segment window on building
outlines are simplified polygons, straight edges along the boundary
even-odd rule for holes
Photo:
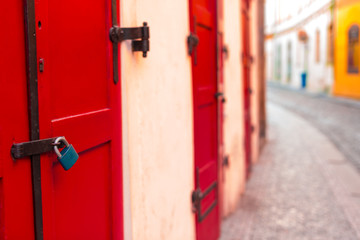
[[[282,59],[282,51],[281,44],[278,44],[276,49],[276,53],[275,68],[275,79],[279,81],[281,80],[282,64],[281,57]]]
[[[292,71],[292,45],[291,41],[289,41],[287,47],[287,82],[290,82],[291,81]]]
[[[319,63],[320,61],[320,31],[318,30],[316,31],[315,42],[316,40],[315,45],[315,62]]]
[[[359,73],[359,59],[360,55],[359,48],[359,26],[357,25],[352,25],[348,31],[348,73]]]
[[[328,26],[327,35],[327,62],[330,64],[332,64],[334,59],[334,36],[333,25],[332,23]]]
[[[297,42],[296,47],[296,55],[295,59],[296,65],[298,68],[300,65],[300,48],[301,42],[299,41],[295,41]]]

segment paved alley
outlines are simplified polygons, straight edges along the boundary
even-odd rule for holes
[[[268,101],[275,103],[301,116],[306,119],[328,137],[345,156],[358,170],[360,173],[360,101],[348,100],[341,98],[334,98],[323,95],[316,95],[301,91],[295,90],[290,90],[285,87],[281,87],[274,85],[270,85],[268,88],[267,95]]]
[[[329,138],[328,134],[323,134],[317,127],[323,121],[324,126],[321,130],[328,130],[335,126],[334,119],[326,116],[331,112],[330,106],[332,102],[311,103],[314,108],[313,112],[305,110],[306,101],[304,97],[296,96],[297,102],[291,103],[287,102],[288,107],[284,108],[278,105],[278,93],[283,90],[270,90],[268,108],[268,141],[257,164],[255,165],[246,190],[240,201],[238,210],[223,222],[221,240],[263,240],[267,239],[282,240],[336,240],[347,240],[360,239],[360,176],[354,165],[347,158]],[[351,113],[338,112],[339,117],[349,122],[354,121]],[[292,105],[300,109],[295,114],[288,110]],[[317,121],[314,126],[308,121],[313,119]],[[351,106],[342,105],[338,109],[343,109]],[[351,134],[349,129],[344,135]],[[343,140],[347,136],[341,136]],[[316,111],[321,108],[321,112]],[[347,146],[353,148],[357,146]],[[304,111],[301,115],[297,114]]]

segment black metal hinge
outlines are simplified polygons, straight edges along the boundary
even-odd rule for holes
[[[188,50],[188,54],[190,57],[193,53],[194,64],[197,65],[197,49],[196,49],[200,41],[198,36],[197,35],[197,30],[196,32],[197,24],[196,16],[193,16],[194,21],[193,26],[193,30],[187,38]]]
[[[229,56],[229,51],[228,46],[224,45],[222,48],[222,51],[224,55],[224,56],[226,60]]]
[[[114,43],[118,43],[125,40],[132,40],[132,50],[135,51],[139,51],[143,52],[143,57],[147,57],[147,53],[149,50],[149,27],[146,22],[144,22],[142,27],[126,28],[121,28],[117,26],[113,26],[110,30],[110,40]]]
[[[205,212],[202,212],[201,209],[201,200],[205,198],[209,193],[217,187],[217,182],[215,182],[209,186],[203,193],[200,188],[197,188],[196,190],[192,192],[192,199],[193,207],[192,211],[196,213],[197,213],[197,217],[199,222],[202,222],[210,212],[214,209],[217,204],[217,199],[214,200],[210,206],[210,207],[207,208]]]
[[[225,155],[227,156],[224,156],[222,163],[222,166],[224,166],[228,167],[230,163],[229,162],[229,155]]]
[[[216,92],[214,96],[215,96],[216,99],[219,99],[220,98],[222,103],[225,103],[226,101],[226,99],[223,92]]]
[[[199,43],[199,39],[198,36],[192,33],[191,32],[187,39],[188,47],[188,54],[190,55],[193,53],[195,46],[196,48]]]

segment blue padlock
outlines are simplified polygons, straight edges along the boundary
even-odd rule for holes
[[[60,137],[56,139],[54,143],[54,150],[58,157],[57,159],[65,170],[69,170],[76,162],[79,157],[73,146],[69,144],[65,138],[66,137]],[[58,146],[60,143],[64,143],[65,144],[65,148],[60,152],[58,148]]]

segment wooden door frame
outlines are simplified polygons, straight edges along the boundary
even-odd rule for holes
[[[218,141],[217,145],[218,149],[218,193],[219,215],[219,220],[220,226],[223,213],[223,204],[224,194],[223,185],[224,187],[223,178],[223,165],[225,153],[224,134],[224,103],[225,99],[217,99],[217,126],[218,130],[217,132],[218,136],[217,137]],[[225,96],[224,77],[223,69],[224,67],[224,50],[223,52],[224,44],[224,26],[223,22],[224,18],[224,0],[216,0],[216,30],[217,40],[216,38],[217,56],[217,91],[222,92]]]

